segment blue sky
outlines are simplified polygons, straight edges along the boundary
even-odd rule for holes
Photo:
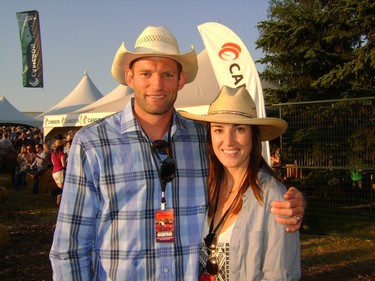
[[[192,0],[186,1],[172,0],[145,0],[141,1],[115,0],[102,1],[98,0],[0,0],[0,96],[5,96],[19,111],[40,111],[47,110],[68,95],[81,80],[86,69],[88,74],[103,95],[113,90],[118,84],[112,77],[110,71],[114,56],[121,43],[125,42],[128,49],[132,50],[136,39],[147,25],[165,25],[173,32],[179,42],[181,52],[187,52],[191,44],[195,46],[198,54],[204,47],[197,26],[203,23],[212,21],[222,23],[234,31],[244,42],[255,61],[262,56],[261,50],[255,50],[255,42],[259,35],[256,25],[259,21],[266,20],[268,1],[233,0],[229,1],[219,0]],[[22,65],[22,57],[16,13],[29,10],[38,10],[40,18],[44,73],[44,89],[23,88],[21,75]],[[257,65],[258,71],[262,67]]]

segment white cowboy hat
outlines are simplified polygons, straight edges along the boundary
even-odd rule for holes
[[[112,66],[112,75],[121,85],[127,85],[125,78],[125,70],[129,68],[130,63],[138,58],[156,56],[170,58],[178,62],[182,66],[182,70],[186,73],[186,83],[190,83],[195,79],[198,69],[197,55],[193,46],[191,46],[191,51],[184,54],[180,54],[178,42],[172,33],[166,27],[162,26],[154,27],[156,26],[149,26],[142,32],[136,41],[134,48],[134,52],[127,50],[124,43],[122,43],[115,56]]]
[[[220,91],[219,95],[217,97],[210,105],[207,114],[203,115],[198,115],[182,111],[178,111],[182,116],[186,118],[198,121],[207,122],[234,124],[246,124],[259,126],[261,140],[264,141],[271,140],[279,136],[285,132],[288,125],[283,119],[275,118],[258,118],[255,104],[248,91],[244,87],[236,88],[232,88],[227,86],[223,86]]]

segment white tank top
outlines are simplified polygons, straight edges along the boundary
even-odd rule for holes
[[[215,281],[228,280],[229,276],[228,277],[229,271],[229,246],[233,230],[235,224],[235,220],[230,227],[229,227],[223,232],[218,234],[218,243],[216,251],[218,260],[219,271],[215,278]],[[205,221],[203,229],[201,242],[200,261],[200,274],[207,274],[205,268],[207,260],[208,254],[207,248],[205,244],[204,239],[207,235],[209,231],[209,225],[206,219]]]

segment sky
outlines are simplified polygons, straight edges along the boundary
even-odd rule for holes
[[[196,26],[208,22],[219,22],[233,30],[242,40],[247,47],[254,61],[262,57],[262,51],[256,48],[255,42],[260,35],[256,26],[259,22],[267,19],[268,1],[230,0],[143,0],[139,1],[117,0],[59,0],[0,0],[0,96],[4,96],[15,108],[22,112],[41,112],[46,111],[66,97],[80,82],[86,70],[95,85],[104,96],[118,86],[111,74],[111,67],[115,53],[123,42],[129,50],[133,50],[135,41],[140,34],[147,26],[152,25],[156,26],[163,25],[169,28],[178,40],[181,52],[188,52],[191,44],[195,47],[197,54],[203,50],[204,45]],[[39,11],[42,45],[44,81],[44,88],[23,88],[22,83],[22,56],[16,12],[35,10]],[[256,63],[256,68],[260,70],[262,66]]]

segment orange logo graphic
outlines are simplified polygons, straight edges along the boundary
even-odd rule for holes
[[[240,46],[234,43],[225,43],[222,47],[218,54],[220,58],[227,61],[231,61],[236,60],[239,56],[241,52],[241,50]]]

